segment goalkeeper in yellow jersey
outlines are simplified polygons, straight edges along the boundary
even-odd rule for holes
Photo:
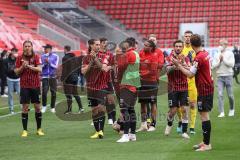
[[[197,97],[197,91],[195,81],[195,77],[191,78],[188,78],[188,93],[189,97],[190,115],[189,123],[190,125],[190,134],[195,134],[195,129],[194,131],[195,125],[195,123],[197,111],[196,107]],[[185,44],[182,53],[190,59],[190,61],[191,63],[196,55],[196,54],[192,48],[190,42],[190,37],[192,36],[193,32],[189,30],[184,32],[184,40]],[[180,107],[178,110],[179,124],[177,128],[177,132],[180,133],[182,132],[181,126],[182,122],[182,112]]]

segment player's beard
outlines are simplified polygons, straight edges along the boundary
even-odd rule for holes
[[[144,49],[145,54],[146,53],[150,53],[150,49]]]
[[[182,52],[181,51],[179,52],[175,51],[176,55],[178,55]]]

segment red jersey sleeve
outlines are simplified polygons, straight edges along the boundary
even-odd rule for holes
[[[196,68],[197,68],[198,70],[199,66],[201,66],[201,58],[197,56],[194,58],[194,59],[193,63]]]
[[[141,59],[144,58],[144,51],[142,50],[139,52],[139,56]]]
[[[109,65],[112,66],[114,65],[114,58],[113,54],[110,53],[109,58]]]
[[[15,63],[16,67],[16,68],[20,68],[22,64],[21,59],[22,61],[22,56],[18,56]]]
[[[90,57],[91,59],[90,55],[87,55],[83,57],[82,61],[82,65],[88,65],[90,62]]]
[[[127,55],[127,60],[129,64],[134,64],[136,60],[136,57],[134,52],[132,50],[131,52],[127,52],[126,57]]]
[[[40,56],[36,54],[35,57],[35,61],[36,65],[41,65],[41,60]]]
[[[159,49],[157,49],[158,59],[158,68],[161,69],[164,63],[164,56],[163,52]]]
[[[109,66],[110,66],[114,65],[114,61],[113,56],[110,52],[107,52],[104,57],[103,62],[103,64],[105,64]]]

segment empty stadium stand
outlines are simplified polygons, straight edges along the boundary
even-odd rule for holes
[[[180,23],[203,22],[207,22],[209,30],[209,42],[210,46],[214,46],[218,45],[219,39],[223,38],[227,38],[231,45],[235,43],[239,43],[240,31],[240,1],[234,0],[223,1],[217,0],[200,0],[196,1],[188,0],[121,0],[117,1],[107,0],[90,0],[90,5],[95,6],[98,10],[102,10],[113,19],[120,20],[126,27],[130,29],[134,29],[146,36],[151,33],[155,33],[160,40],[160,44],[164,44],[163,48],[164,47],[171,47],[172,41],[178,38],[179,26]]]
[[[102,37],[105,37],[112,41],[117,42],[117,43],[129,36],[134,36],[133,34],[124,32],[116,26],[115,26],[111,24],[92,14],[81,8],[80,9],[78,5],[71,3],[67,2],[59,3],[53,2],[49,2],[51,3],[31,3],[29,6],[30,9],[41,17],[56,25],[61,26],[66,30],[67,30],[73,34],[77,35],[83,39],[84,39],[86,43],[90,38]]]
[[[61,47],[56,43],[38,34],[37,31],[38,19],[39,17],[30,11],[26,10],[23,8],[17,5],[13,4],[13,0],[0,0],[0,18],[1,22],[0,33],[1,31],[0,40],[0,47],[3,48],[9,49],[13,47],[18,47],[16,48],[22,49],[22,42],[28,39],[32,40],[34,42],[35,48],[36,50],[40,50],[43,44],[44,44],[48,43],[53,45],[60,49]]]

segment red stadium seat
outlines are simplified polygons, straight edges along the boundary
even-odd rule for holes
[[[2,1],[4,0],[0,1],[0,10],[2,14],[0,17],[0,21],[2,19],[3,25],[2,23],[0,31],[3,33],[1,34],[0,35],[0,41],[4,41],[5,46],[9,49],[13,47],[17,47],[21,50],[22,42],[28,39],[32,40],[35,45],[36,43],[36,49],[42,49],[42,45],[48,42],[52,43],[50,44],[55,44],[56,47],[60,48],[56,43],[49,40],[36,33],[36,31],[38,23],[38,16],[33,13],[33,12],[26,10],[21,7],[17,5],[13,4],[12,0],[10,1]],[[19,1],[13,1],[16,2],[20,2],[20,0]]]
[[[219,38],[240,37],[240,1],[233,0],[223,1],[215,0],[204,2],[206,1],[194,1],[194,3],[189,0],[136,0],[132,1],[128,0],[113,1],[107,0],[102,1],[94,0],[90,0],[90,4],[97,6],[101,4],[108,8],[103,10],[113,10],[117,7],[122,12],[114,11],[115,15],[114,18],[118,19],[121,17],[118,15],[122,15],[121,19],[130,19],[121,21],[128,26],[126,27],[138,28],[138,32],[143,33],[141,34],[145,35],[152,32],[157,33],[159,38],[163,38],[164,40],[162,43],[166,46],[171,46],[172,41],[178,37],[179,26],[182,22],[186,23],[199,22],[208,22],[210,42],[210,46],[211,45],[219,44],[211,39],[217,38],[216,42],[218,42]],[[105,12],[106,14],[110,14],[110,12]],[[112,7],[109,7],[110,3]],[[116,7],[113,5],[117,5]]]

